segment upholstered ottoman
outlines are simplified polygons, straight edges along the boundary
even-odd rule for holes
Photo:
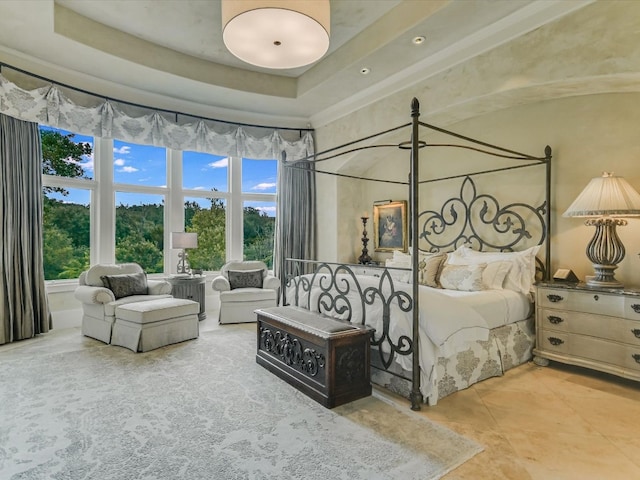
[[[125,304],[117,307],[115,311],[115,320],[110,344],[124,347],[136,352],[146,352],[167,345],[197,338],[199,334],[199,323],[198,319],[199,303],[191,300],[172,298],[164,298],[154,300]]]

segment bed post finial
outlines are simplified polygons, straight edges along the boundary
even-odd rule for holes
[[[419,115],[419,111],[420,105],[418,100],[415,96],[412,100],[411,105],[411,116],[414,117]]]

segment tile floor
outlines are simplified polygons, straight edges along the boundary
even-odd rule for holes
[[[513,369],[503,377],[490,379],[443,399],[434,407],[426,406],[418,413],[482,444],[485,450],[444,477],[444,480],[563,480],[567,479],[596,480],[640,479],[640,383],[576,367],[553,363],[548,367],[537,367],[532,362]],[[0,346],[0,355],[11,350],[13,355],[19,352],[29,357],[40,352],[48,354],[93,346],[97,341],[81,336],[79,328],[53,331],[33,339]],[[216,312],[208,312],[208,318],[200,323],[201,332],[229,326],[218,326]],[[409,401],[376,388],[377,395],[385,396],[403,408],[409,409]],[[230,327],[254,329],[256,324]]]
[[[563,480],[567,479],[594,480],[640,479],[640,383],[585,369],[552,362],[549,367],[539,367],[531,363],[515,368],[502,377],[489,379],[443,399],[435,407],[424,407],[420,414],[482,444],[486,450],[444,477],[445,480],[471,479],[476,480]]]

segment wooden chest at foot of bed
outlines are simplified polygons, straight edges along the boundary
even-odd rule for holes
[[[326,407],[331,408],[370,395],[372,390],[370,380],[370,337],[373,331],[366,327],[335,319],[297,307],[274,307],[256,310],[257,318],[257,349],[256,362]]]

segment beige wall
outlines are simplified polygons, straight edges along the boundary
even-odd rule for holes
[[[594,233],[593,227],[586,227],[580,219],[563,218],[562,214],[591,178],[598,176],[604,171],[612,171],[624,177],[640,192],[640,142],[637,135],[637,127],[640,123],[640,93],[594,95],[568,98],[511,108],[465,121],[449,128],[455,131],[541,157],[546,143],[553,147],[551,223],[552,241],[552,271],[561,266],[573,269],[580,278],[593,273],[585,253],[586,244]],[[354,261],[360,253],[360,217],[363,210],[371,211],[372,201],[384,198],[408,199],[406,188],[342,179],[338,184],[338,207],[337,261]],[[521,192],[527,190],[526,197],[538,204],[544,200],[544,169],[536,167],[505,174],[476,177],[478,189],[494,195],[505,203],[517,200]],[[423,178],[454,172],[477,169],[478,157],[464,152],[435,149],[423,152]],[[618,229],[621,238],[627,249],[627,255],[617,271],[617,278],[630,286],[640,287],[640,219],[629,219],[629,225]],[[392,178],[408,171],[408,161],[382,159],[368,168],[366,175],[378,178]],[[421,210],[429,207],[428,198],[434,202],[431,207],[458,193],[459,182],[447,182],[447,189],[439,189],[434,185],[421,188]],[[479,161],[482,166],[493,163],[487,159]],[[430,137],[430,142],[440,141],[441,137]],[[376,254],[376,258],[383,259],[386,255]]]
[[[640,2],[615,1],[595,3],[473,59],[391,95],[327,125],[317,126],[317,146],[320,151],[410,121],[410,103],[413,96],[420,100],[423,121],[530,154],[542,156],[547,143],[553,148],[552,194],[552,270],[561,266],[571,268],[582,278],[593,272],[584,252],[593,230],[580,220],[563,218],[561,214],[592,177],[611,170],[625,178],[640,191],[640,141],[637,133],[640,117],[640,31],[636,25],[640,12]],[[319,204],[320,245],[318,255],[321,260],[355,261],[360,252],[361,214],[371,210],[373,201],[386,198],[407,199],[408,191],[402,187],[331,177],[320,179]],[[369,150],[324,163],[323,168],[345,173],[402,180],[407,178],[408,160],[403,151]],[[640,219],[631,219],[627,227],[619,228],[619,234],[627,249],[627,256],[618,269],[617,278],[630,286],[640,287]],[[523,185],[544,187],[541,178],[532,180],[529,173],[518,173],[516,180],[482,180],[501,195],[517,193]],[[464,154],[436,149],[429,152],[429,165],[435,164],[438,172],[451,168],[465,170]],[[409,139],[409,133],[377,139],[390,142]]]

